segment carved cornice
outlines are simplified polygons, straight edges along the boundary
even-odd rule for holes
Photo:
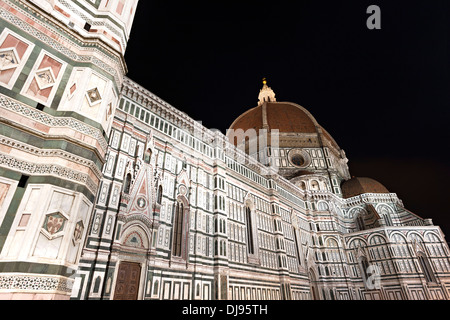
[[[51,164],[39,164],[33,163],[0,153],[0,166],[26,173],[32,175],[50,175],[58,177],[78,183],[86,186],[92,194],[96,194],[98,186],[98,183],[94,182],[88,175],[62,166]]]
[[[96,140],[103,150],[103,154],[106,150],[108,145],[105,138],[100,130],[84,123],[82,121],[69,117],[56,117],[48,114],[42,111],[38,110],[16,100],[14,100],[4,95],[0,94],[0,108],[4,108],[16,113],[33,121],[35,121],[50,127],[66,127],[85,135],[89,135]]]
[[[99,181],[102,177],[102,173],[100,169],[91,161],[60,149],[41,149],[18,141],[4,136],[0,135],[0,145],[4,145],[34,155],[41,157],[56,157],[61,158],[80,165],[88,167],[95,175]]]

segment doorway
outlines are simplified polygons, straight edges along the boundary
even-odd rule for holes
[[[121,262],[119,268],[116,283],[115,291],[114,296],[114,300],[137,300],[138,296],[139,288],[139,284],[141,268],[140,264],[136,263],[126,262]]]

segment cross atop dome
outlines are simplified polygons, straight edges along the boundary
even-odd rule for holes
[[[267,85],[267,79],[265,78],[263,78],[263,87],[260,91],[258,99],[259,99],[258,106],[262,105],[265,102],[276,102],[275,94],[273,90],[269,87]]]

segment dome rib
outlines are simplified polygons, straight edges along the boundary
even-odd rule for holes
[[[247,111],[240,115],[232,124],[229,129],[241,129],[245,131],[249,129],[263,129],[264,124],[263,121],[264,116],[263,112],[265,112],[267,116],[267,121],[268,129],[277,129],[281,132],[287,133],[291,132],[302,133],[317,133],[317,128],[319,125],[313,116],[304,108],[295,104],[287,102],[267,102],[263,104]]]
[[[320,146],[318,141],[314,142],[310,142],[311,137],[317,136],[316,140],[320,137],[324,140],[328,141],[331,146],[337,150],[341,149],[329,133],[320,125],[309,111],[300,105],[290,102],[273,102],[264,102],[240,115],[231,125],[227,131],[227,136],[230,142],[236,145],[242,142],[246,134],[250,134],[250,130],[254,129],[257,136],[262,129],[273,130],[277,130],[281,135],[288,134],[285,138],[287,145],[297,147],[305,147]],[[298,141],[304,141],[297,145],[292,143],[297,137]],[[301,137],[302,134],[308,137]]]

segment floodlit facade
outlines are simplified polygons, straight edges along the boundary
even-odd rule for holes
[[[450,299],[450,270],[449,249],[440,227],[407,210],[400,199],[379,182],[369,178],[350,176],[345,153],[333,138],[303,106],[289,102],[279,102],[265,80],[255,106],[236,118],[225,135],[205,127],[127,77],[124,56],[137,3],[133,0],[22,1],[2,0],[0,8],[0,299],[100,299],[279,300]]]

